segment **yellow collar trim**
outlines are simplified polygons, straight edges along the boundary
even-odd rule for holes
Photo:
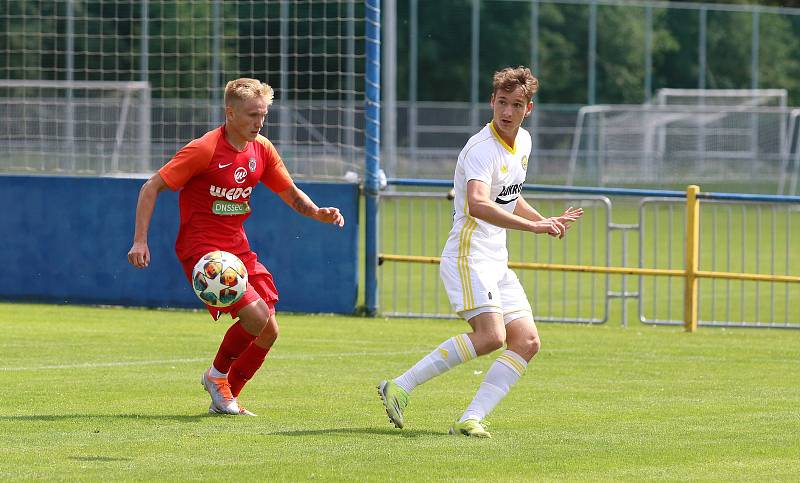
[[[507,144],[502,138],[496,130],[494,126],[493,119],[489,124],[491,132],[498,142],[508,151],[512,154],[515,154],[516,150],[516,146],[512,147]]]

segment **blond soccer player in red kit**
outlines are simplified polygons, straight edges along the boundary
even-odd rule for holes
[[[202,384],[211,396],[210,413],[255,416],[238,404],[238,397],[243,387],[260,367],[278,335],[278,325],[274,314],[278,293],[271,274],[251,249],[242,224],[252,213],[249,202],[255,187],[261,182],[297,212],[321,222],[344,226],[344,219],[338,208],[319,207],[294,184],[273,144],[260,133],[274,96],[272,87],[255,79],[241,78],[227,82],[224,94],[225,123],[181,148],[169,162],[143,184],[137,202],[134,240],[128,255],[129,263],[138,268],[146,268],[151,260],[147,240],[148,229],[157,197],[164,189],[179,190],[180,225],[175,251],[191,284],[191,270],[200,257],[211,251],[223,250],[237,255],[246,266],[249,275],[247,290],[239,301],[226,308],[207,307],[215,321],[226,311],[235,321],[225,334],[210,368],[203,373]]]

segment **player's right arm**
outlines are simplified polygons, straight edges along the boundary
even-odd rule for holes
[[[148,231],[153,212],[158,195],[168,187],[166,183],[159,173],[155,173],[152,177],[145,182],[140,190],[136,208],[135,227],[134,237],[132,246],[128,253],[128,259],[131,264],[138,268],[144,268],[148,266],[150,262],[150,254],[147,242]]]
[[[515,214],[505,211],[490,199],[490,186],[480,180],[472,179],[467,182],[467,200],[469,215],[487,222],[498,227],[545,234],[558,237],[567,230],[559,220],[551,218],[542,219],[538,221],[532,221]]]
[[[194,176],[207,167],[213,155],[219,135],[216,130],[208,133],[204,136],[192,141],[180,149],[171,160],[149,179],[145,182],[140,191],[136,211],[135,230],[133,244],[128,254],[128,261],[137,268],[146,268],[150,262],[150,254],[147,242],[149,226],[157,197],[163,191],[168,188],[175,191],[181,188]]]

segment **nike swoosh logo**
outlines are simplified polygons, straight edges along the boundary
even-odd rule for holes
[[[222,163],[218,164],[218,167],[221,169],[229,166],[233,164],[234,163],[220,164]]]
[[[495,200],[496,203],[501,204],[506,204],[510,203],[515,200],[519,197],[515,197],[511,199],[507,200],[503,200],[499,197],[498,196]]]

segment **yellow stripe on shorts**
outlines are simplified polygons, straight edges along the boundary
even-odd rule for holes
[[[458,257],[457,262],[459,275],[462,285],[462,297],[464,306],[463,310],[470,310],[474,305],[474,295],[472,291],[471,279],[469,270],[468,257],[470,253],[471,241],[471,237],[478,225],[474,218],[467,215],[460,232]],[[465,201],[465,213],[467,213],[468,207]]]
[[[467,216],[460,231],[457,264],[462,291],[462,302],[466,307],[467,301],[467,294],[464,280],[463,257],[465,242],[465,235],[468,229],[468,218]],[[468,207],[466,200],[465,201],[464,211],[467,213]]]
[[[474,219],[470,218],[469,217],[468,222],[470,226],[467,229],[465,240],[465,245],[464,256],[460,258],[462,265],[462,285],[465,289],[464,310],[470,310],[475,307],[475,303],[473,289],[471,281],[471,275],[469,267],[469,257],[471,249],[471,237],[478,225]]]

